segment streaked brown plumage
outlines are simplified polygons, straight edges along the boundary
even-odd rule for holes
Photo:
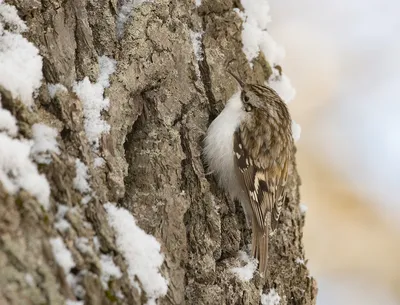
[[[237,199],[241,202],[248,224],[252,226],[253,235],[252,240],[252,253],[259,261],[259,269],[261,274],[265,275],[267,266],[269,233],[277,227],[279,217],[286,195],[285,187],[288,177],[288,173],[294,152],[294,147],[291,129],[292,122],[287,107],[274,90],[265,86],[244,83],[232,74],[241,86],[241,94],[234,94],[226,104],[224,109],[212,123],[208,129],[205,140],[204,155],[210,172],[215,174],[221,187],[222,186],[232,199]]]
[[[284,201],[286,196],[285,187],[288,177],[288,170],[294,154],[294,147],[291,129],[291,119],[287,107],[275,91],[268,87],[264,86],[243,83],[235,77],[242,86],[241,98],[244,108],[248,115],[244,116],[234,134],[234,152],[237,169],[236,173],[241,185],[248,197],[252,213],[251,221],[252,227],[252,253],[259,261],[259,270],[262,275],[266,273],[268,257],[268,239],[270,231],[275,231]]]

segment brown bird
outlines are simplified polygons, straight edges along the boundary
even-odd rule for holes
[[[285,187],[288,177],[288,171],[294,155],[294,143],[291,128],[292,121],[286,105],[274,90],[266,86],[245,83],[231,73],[240,85],[241,92],[235,95],[229,100],[224,109],[209,127],[205,141],[205,155],[210,171],[216,175],[220,184],[232,198],[240,201],[245,212],[247,223],[252,226],[252,255],[259,260],[259,270],[262,275],[266,274],[268,255],[268,239],[270,233],[276,230],[281,211],[286,195]]]

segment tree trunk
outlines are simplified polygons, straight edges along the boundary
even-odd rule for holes
[[[204,0],[197,8],[192,0],[157,0],[138,5],[122,26],[120,8],[127,1],[107,0],[11,0],[6,2],[15,6],[30,30],[23,35],[38,48],[43,60],[43,81],[31,110],[0,85],[2,107],[10,111],[17,119],[20,139],[32,137],[32,124],[40,122],[57,129],[60,154],[53,154],[51,164],[38,166],[39,171],[45,175],[51,187],[50,208],[46,211],[30,193],[23,190],[11,195],[0,185],[0,304],[65,304],[66,300],[81,300],[88,304],[151,304],[144,291],[131,285],[125,260],[115,241],[115,231],[109,222],[103,205],[109,201],[131,212],[140,227],[160,242],[164,260],[161,273],[168,279],[168,293],[158,300],[158,304],[260,304],[260,294],[275,290],[281,298],[280,304],[316,304],[316,283],[301,260],[305,260],[302,239],[304,218],[299,208],[299,177],[295,169],[290,176],[288,200],[282,214],[278,231],[271,240],[268,277],[265,281],[256,273],[250,281],[241,281],[230,269],[241,265],[237,253],[250,243],[251,232],[246,227],[240,204],[228,200],[202,163],[202,142],[208,126],[223,108],[225,103],[237,89],[237,85],[226,73],[228,66],[249,81],[260,83],[269,77],[272,69],[261,54],[251,69],[241,49],[241,20],[233,9],[239,5],[237,0]],[[97,150],[86,136],[82,101],[72,87],[87,76],[94,84],[100,72],[98,57],[104,55],[117,61],[116,70],[110,77],[110,85],[103,94],[110,99],[110,107],[102,111],[102,117],[111,127],[110,131],[102,133]],[[68,276],[75,278],[72,285],[65,271],[56,261],[50,240],[61,236],[75,263]],[[73,185],[76,174],[76,158],[88,166],[88,179],[93,195],[87,205],[81,200],[85,196]],[[122,272],[122,277],[109,280],[106,286],[101,283],[100,254],[110,255]],[[55,225],[60,219],[60,203],[68,207],[64,219],[71,225],[67,230],[61,230]],[[50,96],[46,84],[62,83],[67,89]],[[197,57],[193,49],[194,33],[203,33]],[[87,237],[87,245],[93,250],[85,253],[77,245],[77,239]],[[103,166],[93,165],[99,156],[106,160]],[[96,237],[100,248],[96,250]]]

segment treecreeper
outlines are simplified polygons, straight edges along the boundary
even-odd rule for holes
[[[286,196],[285,186],[288,179],[289,166],[293,160],[295,151],[291,128],[292,121],[287,106],[275,91],[268,86],[245,83],[236,76],[230,73],[240,85],[240,91],[229,100],[223,110],[210,126],[205,139],[205,154],[208,170],[216,176],[220,185],[229,195],[233,200],[238,199],[242,206],[246,217],[247,225],[252,227],[252,255],[259,261],[259,273],[265,277],[268,263],[268,250],[269,236],[275,232]]]

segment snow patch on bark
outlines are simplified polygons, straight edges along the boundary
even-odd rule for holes
[[[91,188],[88,181],[89,177],[88,172],[88,168],[81,160],[77,158],[75,161],[76,175],[73,181],[74,188],[80,192],[82,194],[86,194],[90,192]]]
[[[275,290],[276,289],[271,289],[268,294],[262,294],[261,297],[261,304],[264,305],[279,305],[281,298]]]
[[[69,207],[67,205],[59,204],[58,204],[57,208],[57,212],[55,217],[56,219],[54,226],[59,232],[63,233],[67,231],[71,228],[71,225],[65,218],[66,213],[69,211]]]
[[[128,266],[128,274],[132,287],[140,288],[135,278],[138,278],[148,298],[148,304],[155,304],[158,298],[166,295],[168,288],[168,281],[164,278],[160,272],[160,268],[164,260],[161,250],[161,246],[154,236],[148,234],[137,226],[135,218],[125,208],[118,208],[111,203],[107,203],[103,206],[107,210],[109,224],[114,230],[116,234],[116,246],[123,256]]]
[[[57,130],[46,125],[41,123],[37,123],[32,126],[32,130],[34,143],[31,149],[31,153],[32,157],[37,163],[42,164],[50,164],[52,160],[50,155],[53,153],[58,155],[60,152],[56,138],[58,134]]]
[[[74,261],[71,253],[67,248],[63,241],[60,237],[56,237],[58,238],[54,238],[50,239],[50,243],[51,245],[54,257],[58,265],[64,270],[64,274],[67,275],[74,266],[75,268],[75,263]]]
[[[0,133],[0,181],[7,192],[13,195],[17,193],[20,189],[24,189],[35,197],[46,211],[49,207],[50,186],[45,176],[39,173],[36,166],[30,158],[31,150],[33,144],[32,141],[26,140],[21,140],[10,138],[6,133]]]
[[[48,91],[51,98],[54,98],[57,93],[60,92],[66,92],[68,91],[66,87],[63,85],[58,83],[56,84],[51,84],[51,83],[47,85]]]
[[[301,214],[303,215],[307,213],[306,212],[308,211],[308,206],[303,203],[302,202],[299,206]]]
[[[232,272],[242,281],[246,282],[250,281],[253,277],[253,275],[257,268],[257,263],[258,265],[257,259],[253,258],[250,258],[247,253],[243,251],[239,251],[239,257],[240,261],[244,263],[244,267],[239,267],[231,268],[231,272]]]
[[[203,51],[201,47],[201,41],[203,33],[204,32],[196,32],[190,31],[190,35],[192,43],[195,56],[197,60],[198,61],[202,61],[204,57],[203,56]]]
[[[91,83],[88,77],[85,77],[82,81],[74,83],[73,90],[82,102],[83,106],[84,126],[87,138],[94,152],[97,152],[99,148],[99,140],[102,133],[108,133],[110,130],[110,126],[101,116],[102,111],[108,110],[110,103],[109,99],[104,97],[104,89],[110,87],[109,78],[111,74],[115,72],[116,66],[116,61],[105,56],[98,57],[100,72],[96,83]]]
[[[124,0],[120,1],[121,5],[120,6],[116,24],[117,26],[117,33],[118,37],[122,37],[122,36],[124,32],[125,23],[128,21],[132,14],[133,9],[145,2],[148,2],[148,0]]]
[[[102,269],[101,281],[104,289],[107,289],[109,280],[112,278],[118,279],[122,277],[122,273],[120,269],[114,262],[112,256],[108,255],[101,255],[100,259],[101,271]]]
[[[13,98],[20,99],[26,106],[31,107],[33,104],[33,95],[40,86],[42,78],[42,59],[37,48],[20,34],[28,30],[24,22],[20,19],[14,6],[13,6],[4,3],[0,5],[0,85],[11,92]]]
[[[0,132],[4,132],[11,136],[15,137],[16,136],[18,132],[18,128],[17,126],[15,117],[7,110],[2,108],[1,101],[1,95],[0,97]]]
[[[240,0],[245,11],[235,10],[243,21],[242,35],[243,51],[251,67],[253,66],[252,61],[259,56],[261,51],[270,65],[272,70],[272,74],[265,84],[275,90],[285,103],[291,102],[294,98],[296,94],[296,90],[292,85],[290,80],[282,71],[280,66],[285,56],[285,51],[283,47],[276,42],[268,32],[267,27],[271,21],[270,12],[270,8],[267,0]],[[300,126],[294,122],[292,130],[293,136],[296,142],[300,137]]]

